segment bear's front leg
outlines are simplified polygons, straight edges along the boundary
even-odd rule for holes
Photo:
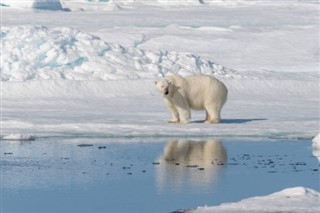
[[[178,93],[173,98],[173,103],[177,110],[179,114],[180,121],[179,123],[183,124],[188,123],[191,117],[191,113],[189,105],[185,97],[182,95]]]
[[[171,120],[167,122],[170,123],[176,124],[180,122],[181,121],[174,118]]]
[[[179,118],[179,113],[178,111],[172,102],[173,101],[167,100],[169,99],[164,99],[167,106],[172,115],[172,120],[167,122],[170,123],[179,123],[180,119]]]
[[[177,107],[179,113],[180,121],[179,123],[184,124],[189,123],[189,121],[191,117],[191,113],[189,107],[186,109],[187,108],[183,108]]]

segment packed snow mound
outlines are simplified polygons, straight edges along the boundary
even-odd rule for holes
[[[312,189],[301,187],[295,187],[293,188],[288,188],[276,193],[269,195],[261,197],[254,197],[243,200],[236,203],[227,203],[212,207],[198,207],[197,209],[184,212],[202,213],[206,213],[213,212],[218,213],[223,212],[236,213],[250,213],[248,212],[254,213],[259,212],[263,213],[272,212],[280,212],[303,213],[314,213],[319,212],[320,206],[320,193]]]
[[[59,0],[2,0],[2,2],[1,3],[10,7],[15,8],[25,9],[28,8],[38,9],[55,10],[61,10],[63,9],[61,4]]]
[[[203,59],[199,56],[194,54],[163,51],[159,50],[158,52],[147,51],[133,47],[131,48],[126,48],[120,45],[107,43],[98,37],[69,28],[56,28],[52,29],[42,26],[21,26],[19,27],[2,27],[0,36],[2,53],[1,54],[2,59],[1,68],[2,72],[1,81],[15,81],[48,80],[66,79],[73,80],[109,80],[151,78],[156,78],[167,75],[174,74],[186,75],[205,74],[223,76],[232,76],[235,72],[215,63]]]

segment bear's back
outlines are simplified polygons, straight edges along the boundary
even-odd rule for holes
[[[205,104],[219,99],[225,99],[227,94],[227,89],[224,84],[217,79],[211,76],[207,75],[200,75],[198,76],[189,76],[185,78],[187,85],[187,99],[191,108],[198,109],[203,109]],[[223,103],[226,100],[222,100]]]
[[[202,86],[207,86],[212,84],[216,84],[220,81],[219,80],[211,76],[207,75],[197,75],[195,76],[189,76],[185,77],[185,79],[188,83],[189,85],[189,83],[193,85],[197,84],[198,85],[201,87]]]

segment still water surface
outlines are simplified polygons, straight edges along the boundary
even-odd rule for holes
[[[198,206],[209,205],[217,205],[223,202],[232,202],[253,196],[270,194],[288,187],[303,186],[319,190],[319,160],[312,155],[311,141],[303,140],[243,140],[227,139],[219,140],[215,139],[201,140],[174,140],[159,139],[140,142],[139,139],[129,140],[91,139],[56,139],[44,138],[29,142],[9,141],[1,141],[1,206],[2,212],[170,212],[180,209],[194,208]]]

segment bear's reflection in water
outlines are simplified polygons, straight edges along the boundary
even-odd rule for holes
[[[167,187],[171,187],[175,189],[189,185],[199,187],[206,187],[214,182],[217,178],[219,174],[225,167],[227,160],[227,151],[219,140],[194,141],[188,140],[172,140],[165,146],[163,155],[159,159],[160,163],[157,168],[157,183],[159,188]]]

